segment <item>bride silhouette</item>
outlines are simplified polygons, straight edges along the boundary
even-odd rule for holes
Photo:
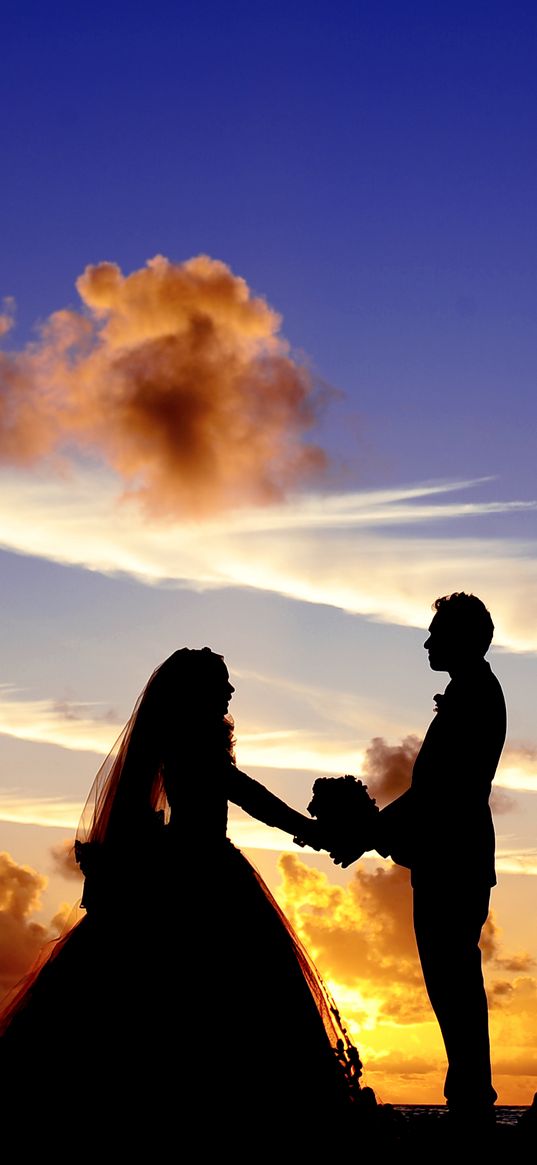
[[[45,1114],[55,1096],[67,1113],[80,1114],[93,1106],[93,1134],[99,1144],[99,1129],[111,1127],[118,1137],[157,1136],[158,1121],[181,1110],[181,1125],[201,1143],[225,1122],[227,1130],[264,1129],[263,1139],[292,1128],[315,1139],[349,1117],[361,1066],[314,966],[257,871],[226,836],[228,800],[262,821],[314,842],[315,825],[234,766],[232,719],[226,714],[233,689],[224,660],[209,649],[175,651],[151,675],[116,746],[97,774],[75,841],[75,855],[85,877],[82,919],[57,941],[42,966],[33,972],[0,1017],[0,1048],[13,1112],[33,1080],[33,1107]]]

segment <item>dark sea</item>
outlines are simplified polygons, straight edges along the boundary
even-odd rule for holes
[[[443,1105],[421,1105],[393,1105],[394,1108],[413,1120],[421,1117],[425,1117],[429,1118],[434,1117],[440,1120],[444,1119],[447,1114],[447,1108]],[[502,1126],[512,1127],[516,1126],[520,1118],[525,1111],[527,1106],[514,1106],[496,1105],[496,1121],[497,1125]]]

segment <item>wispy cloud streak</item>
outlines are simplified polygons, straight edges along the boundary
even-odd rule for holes
[[[505,851],[501,849],[497,852],[496,859],[496,868],[498,873],[507,874],[520,874],[537,876],[537,850],[515,850]]]
[[[337,774],[345,771],[362,774],[370,763],[366,754],[370,741],[359,740],[352,731],[357,724],[356,707],[352,715],[352,697],[347,693],[332,690],[329,694],[336,711],[326,729],[321,732],[307,728],[250,727],[246,724],[241,730],[237,747],[239,765]],[[15,689],[0,685],[0,733],[16,738],[78,751],[91,751],[99,755],[107,755],[124,726],[112,719],[109,711],[90,717],[87,710],[100,710],[100,705],[60,701],[52,699],[23,699]],[[514,744],[507,747],[502,757],[495,783],[503,788],[525,792],[537,792],[537,749]],[[313,707],[327,708],[327,690],[289,682],[292,692],[305,693]],[[243,677],[254,673],[244,672]]]
[[[0,500],[0,544],[7,549],[107,573],[126,573],[149,585],[170,584],[198,589],[217,587],[255,588],[305,602],[334,606],[365,617],[422,628],[435,596],[461,589],[478,593],[492,610],[496,628],[495,643],[514,651],[537,651],[537,546],[536,541],[474,535],[450,535],[439,529],[452,519],[466,520],[494,513],[507,515],[537,508],[536,502],[448,503],[410,504],[409,499],[459,490],[465,482],[303,499],[279,506],[229,515],[226,521],[172,525],[141,523],[130,505],[116,505],[113,480],[88,471],[61,483],[44,478],[4,475]],[[418,533],[425,522],[430,529]]]
[[[0,790],[0,820],[8,823],[61,828],[73,831],[77,828],[83,809],[83,802],[71,801],[58,797],[23,796],[19,790]]]
[[[121,725],[114,724],[108,716],[91,717],[88,713],[97,706],[91,704],[69,703],[47,699],[19,699],[10,687],[0,686],[0,733],[24,740],[49,744],[77,751],[90,751],[100,755],[108,753],[121,730]]]

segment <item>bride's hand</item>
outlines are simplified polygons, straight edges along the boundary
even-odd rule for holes
[[[329,848],[326,843],[322,838],[321,831],[317,820],[304,818],[299,830],[293,838],[294,843],[302,847],[307,846],[318,851]]]

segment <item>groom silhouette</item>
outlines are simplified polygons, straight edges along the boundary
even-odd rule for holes
[[[506,707],[501,687],[484,657],[490,645],[494,628],[490,613],[474,594],[457,593],[437,599],[425,646],[432,670],[448,672],[452,678],[443,695],[436,696],[436,713],[414,763],[410,788],[380,812],[366,848],[375,848],[383,856],[411,869],[414,927],[426,989],[443,1035],[448,1061],[444,1092],[454,1123],[479,1129],[493,1123],[496,1094],[492,1086],[488,1024],[488,1010],[481,966],[480,934],[488,915],[490,891],[496,880],[494,862],[495,839],[489,800],[492,783],[506,736]],[[346,867],[360,856],[350,835],[350,823],[343,823],[336,845],[331,847],[332,858]]]
[[[452,678],[443,695],[435,697],[437,710],[414,764],[410,788],[380,812],[374,845],[378,852],[411,869],[415,936],[427,991],[441,1029],[449,1062],[444,1092],[452,1116],[463,1123],[486,1124],[494,1119],[493,1105],[498,1096],[492,1087],[487,1003],[481,967],[480,934],[488,915],[490,890],[496,882],[494,863],[494,832],[489,803],[491,785],[505,740],[506,710],[502,689],[485,658],[494,630],[490,613],[476,596],[459,592],[436,600],[428,638],[424,644],[432,670],[448,672]]]

